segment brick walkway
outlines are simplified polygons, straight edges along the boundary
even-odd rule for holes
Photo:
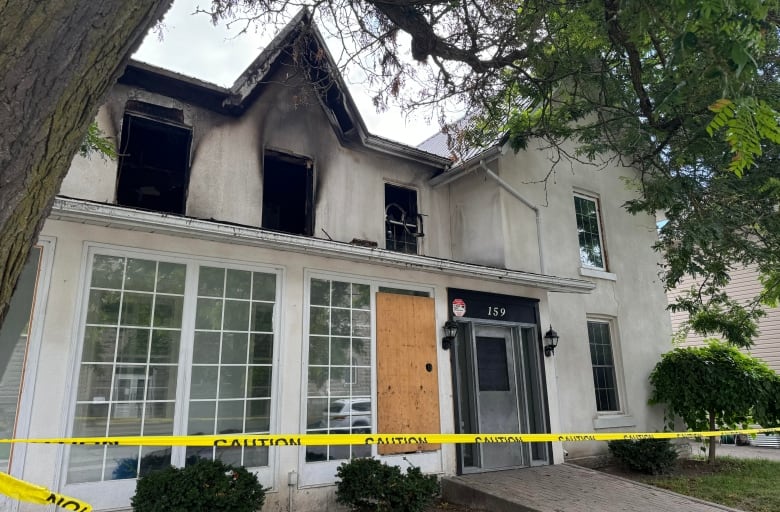
[[[444,478],[441,486],[445,500],[493,512],[719,512],[737,510],[728,507],[699,500],[647,485],[570,464],[560,464],[548,466],[475,474]]]

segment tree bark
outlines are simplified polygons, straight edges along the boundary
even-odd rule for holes
[[[16,282],[73,158],[99,105],[149,28],[158,21],[170,6],[173,0],[0,0],[0,326],[5,317]]]
[[[709,443],[708,464],[714,464],[716,460],[716,456],[717,438],[713,436],[709,438]],[[710,431],[716,431],[716,418],[715,411],[709,411],[709,427]]]

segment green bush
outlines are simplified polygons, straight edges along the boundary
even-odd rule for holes
[[[390,466],[372,458],[358,458],[341,464],[337,470],[337,477],[341,480],[337,482],[336,498],[339,503],[348,506],[351,510],[361,512],[422,512],[435,498],[439,492],[439,483],[435,475],[424,475],[418,467],[409,466],[405,474],[396,466]]]
[[[640,472],[654,475],[668,472],[676,464],[677,452],[668,439],[642,439],[640,440],[626,440],[610,441],[608,444],[610,452],[622,463],[632,469]]]
[[[199,459],[194,464],[181,468],[168,467],[162,470],[152,472],[138,480],[135,495],[130,499],[134,512],[253,512],[262,508],[265,497],[265,491],[255,475],[242,467],[235,468],[218,460]]]

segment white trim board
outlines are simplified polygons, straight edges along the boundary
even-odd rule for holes
[[[464,277],[475,277],[484,280],[532,287],[556,292],[579,293],[590,293],[597,285],[586,280],[490,267],[425,256],[406,254],[381,249],[356,246],[346,243],[274,232],[252,227],[153,212],[142,211],[114,205],[96,203],[58,196],[55,201],[49,219],[58,220],[145,232],[157,233],[282,250],[377,264],[393,267],[425,271],[439,274]]]

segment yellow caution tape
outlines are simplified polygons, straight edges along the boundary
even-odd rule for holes
[[[1,439],[0,444],[17,443],[83,445],[132,446],[195,446],[240,447],[294,446],[400,444],[491,443],[518,443],[596,441],[654,439],[669,439],[707,437],[742,434],[780,433],[780,428],[768,428],[766,429],[745,429],[716,431],[636,433],[628,432],[536,434],[383,434],[245,434],[178,436],[77,437],[73,438]]]
[[[8,496],[14,499],[44,505],[54,505],[70,511],[81,512],[92,512],[92,506],[78,499],[53,492],[43,487],[17,479],[5,473],[0,472],[0,493]]]

